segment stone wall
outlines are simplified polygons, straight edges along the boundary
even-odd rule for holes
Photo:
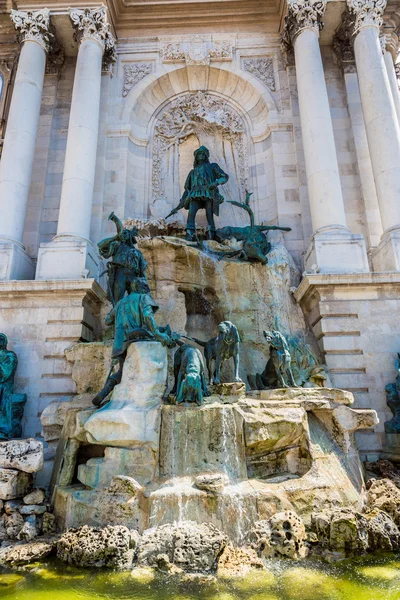
[[[385,386],[395,380],[396,374],[394,363],[399,347],[400,326],[398,317],[400,306],[400,279],[397,274],[332,275],[307,275],[295,294],[305,313],[319,344],[331,373],[335,387],[351,391],[355,398],[355,408],[372,408],[377,411],[379,422],[372,430],[360,432],[358,436],[359,448],[363,456],[367,455],[368,460],[376,460],[379,451],[384,443],[384,422],[393,417],[386,403]]]
[[[299,266],[312,234],[302,146],[294,66],[286,69],[279,47],[279,36],[240,35],[234,39],[232,60],[196,67],[198,75],[189,74],[184,64],[163,61],[163,43],[154,38],[125,42],[118,47],[118,61],[111,71],[103,74],[95,189],[92,211],[91,238],[96,242],[113,227],[106,220],[112,209],[124,218],[151,218],[154,120],[159,113],[161,102],[169,102],[180,95],[200,90],[222,96],[229,106],[231,102],[245,119],[248,151],[242,158],[248,163],[247,187],[255,192],[253,198],[256,217],[259,221],[277,222],[293,229],[285,235],[286,245]],[[25,227],[24,242],[31,257],[36,257],[39,243],[50,241],[56,232],[75,63],[75,58],[68,57],[58,74],[46,75],[33,175]],[[331,47],[322,46],[324,65],[348,224],[352,232],[365,234],[367,225],[354,140],[343,73],[335,64]],[[184,37],[170,39],[174,43],[185,42]],[[255,101],[253,109],[247,99],[252,95]],[[170,197],[169,201],[173,204],[179,199]],[[228,210],[225,204],[222,214]]]

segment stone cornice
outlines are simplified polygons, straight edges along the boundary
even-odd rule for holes
[[[351,13],[354,17],[354,35],[356,35],[362,28],[374,26],[379,30],[383,23],[383,14],[386,8],[387,0],[347,0],[347,5]]]
[[[326,8],[327,0],[288,0],[287,4],[288,10],[285,20],[285,24],[282,33],[282,40],[286,45],[293,44],[296,37],[303,31],[309,29],[314,30],[318,35],[323,26],[322,18]]]
[[[115,40],[110,30],[110,25],[107,19],[107,14],[105,5],[96,8],[74,9],[70,9],[70,18],[75,29],[76,36],[79,40],[86,39],[93,39],[100,43],[103,48],[104,55],[104,59],[113,62],[116,60],[115,45]]]
[[[380,273],[337,274],[305,274],[300,284],[294,294],[295,299],[299,303],[303,302],[309,295],[322,290],[323,288],[332,289],[335,287],[341,287],[344,289],[349,289],[353,287],[357,287],[364,290],[385,285],[395,286],[400,286],[400,272],[391,272],[385,273]]]
[[[21,11],[11,10],[10,15],[11,20],[15,28],[18,32],[21,42],[29,41],[33,41],[41,45],[47,53],[52,45],[53,37],[49,30],[50,24],[50,13],[49,9],[45,8],[37,11]]]

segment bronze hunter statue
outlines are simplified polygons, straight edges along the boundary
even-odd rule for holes
[[[209,150],[203,145],[194,152],[194,162],[193,167],[186,179],[184,192],[178,205],[166,218],[170,217],[183,208],[189,211],[186,228],[186,240],[191,241],[196,240],[196,230],[195,221],[197,213],[200,209],[205,209],[208,226],[207,235],[208,239],[214,239],[215,235],[215,230],[214,215],[219,216],[219,206],[225,200],[218,190],[218,186],[225,184],[228,180],[228,175],[224,173],[217,163],[209,163]]]
[[[22,433],[21,420],[22,420],[24,407],[27,399],[26,394],[14,394],[14,379],[18,364],[18,359],[15,353],[7,348],[8,342],[7,336],[3,333],[0,333],[0,440],[15,438],[20,437]]]
[[[114,325],[114,336],[112,352],[112,365],[103,389],[96,395],[92,402],[95,406],[101,406],[117,384],[121,383],[123,366],[125,361],[127,350],[131,343],[148,340],[158,341],[168,347],[175,347],[179,334],[172,333],[169,327],[158,327],[153,314],[158,310],[158,306],[151,296],[146,278],[137,278],[131,285],[130,293],[117,302],[106,318],[106,325]],[[118,365],[119,369],[114,372],[114,368]]]
[[[103,240],[98,243],[99,252],[102,257],[111,259],[107,264],[109,300],[115,305],[120,300],[124,297],[125,293],[129,293],[131,285],[136,279],[145,277],[147,263],[142,254],[136,247],[138,231],[135,228],[131,229],[124,228],[119,218],[112,212],[107,219],[114,221],[118,233],[114,236]]]

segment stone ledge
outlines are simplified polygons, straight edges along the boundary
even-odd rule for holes
[[[391,285],[396,284],[400,285],[400,272],[383,272],[381,273],[369,273],[347,274],[306,274],[295,292],[294,296],[297,302],[301,302],[306,295],[313,287],[328,286],[348,286],[346,287]]]
[[[106,300],[106,295],[99,283],[94,279],[58,280],[22,280],[0,281],[0,295],[11,295],[14,299],[16,293],[22,296],[25,294],[30,296],[33,294],[43,295],[43,294],[56,292],[58,296],[61,293],[69,293],[73,291],[78,292],[87,292],[92,293],[97,302]]]

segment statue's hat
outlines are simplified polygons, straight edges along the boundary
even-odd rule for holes
[[[210,154],[208,148],[205,147],[205,146],[200,146],[196,151],[195,149],[194,153],[195,158],[199,152],[202,152],[206,154],[208,158]]]

